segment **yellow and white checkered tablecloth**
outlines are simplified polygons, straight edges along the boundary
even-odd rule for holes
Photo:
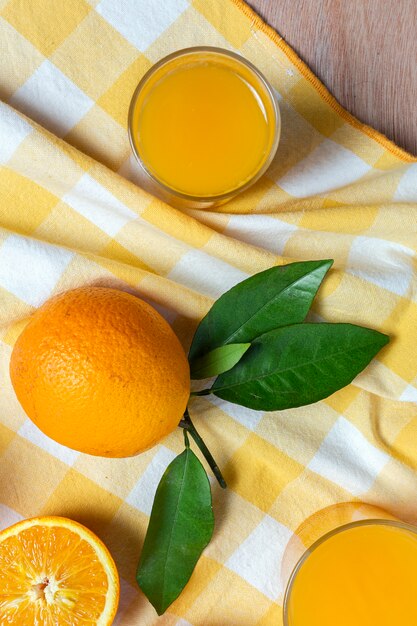
[[[275,32],[270,29],[242,2],[223,0],[0,0],[0,251],[0,522],[3,527],[21,518],[44,514],[66,515],[85,523],[105,540],[116,560],[123,581],[118,626],[174,625],[181,626],[277,626],[282,623],[281,608],[288,548],[304,538],[305,520],[323,508],[346,502],[366,502],[402,519],[417,523],[417,367],[416,356],[417,314],[416,251],[417,161],[345,112]],[[315,405],[274,414],[250,411],[210,397],[196,399],[190,408],[195,421],[231,485],[226,493],[213,484],[217,531],[183,594],[160,619],[135,584],[134,575],[157,483],[168,462],[183,448],[179,431],[155,448],[135,458],[120,460],[94,458],[63,448],[41,434],[24,415],[11,388],[7,369],[12,345],[31,312],[53,294],[83,284],[111,285],[145,297],[166,315],[186,347],[197,324],[216,296],[252,273],[287,261],[332,257],[336,262],[313,309],[317,319],[360,323],[390,334],[393,340],[354,384]],[[126,118],[131,92],[150,65],[173,50],[194,45],[213,45],[231,49],[251,60],[270,80],[279,97],[283,125],[281,143],[271,169],[253,188],[216,211],[177,211],[135,186],[138,175],[127,141]],[[360,515],[359,505],[350,509]]]

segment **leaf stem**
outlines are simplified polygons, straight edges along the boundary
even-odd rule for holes
[[[194,440],[202,453],[213,472],[218,482],[224,490],[227,486],[227,485],[219,468],[213,457],[191,420],[188,410],[186,408],[183,418],[179,424],[180,427],[184,429],[184,435],[188,432]]]

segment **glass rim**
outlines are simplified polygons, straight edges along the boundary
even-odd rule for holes
[[[266,171],[270,165],[277,151],[281,132],[281,117],[277,98],[269,82],[258,68],[245,58],[238,54],[223,48],[212,46],[196,46],[181,49],[167,55],[151,66],[141,79],[133,92],[128,111],[128,135],[131,148],[133,153],[146,175],[157,185],[163,188],[165,192],[184,200],[199,203],[220,202],[244,191],[255,183]],[[231,58],[243,65],[252,72],[263,85],[271,102],[274,116],[275,126],[273,140],[267,157],[260,168],[253,176],[241,185],[221,194],[202,196],[184,193],[171,187],[163,182],[150,171],[139,154],[134,142],[132,129],[134,109],[139,95],[146,84],[156,71],[174,59],[198,52],[208,52]]]
[[[292,570],[285,589],[283,605],[283,626],[291,626],[288,618],[289,602],[293,586],[298,573],[304,563],[313,551],[314,551],[322,544],[334,536],[356,527],[367,526],[387,526],[399,528],[409,531],[417,536],[417,527],[402,521],[377,518],[372,519],[358,520],[344,524],[326,533],[321,537],[312,543],[312,545],[304,551]]]

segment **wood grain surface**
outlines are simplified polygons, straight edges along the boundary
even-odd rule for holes
[[[361,120],[380,131],[410,152],[417,156],[417,0],[249,0],[249,4],[288,42],[345,108]]]

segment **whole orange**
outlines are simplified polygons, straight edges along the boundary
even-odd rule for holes
[[[177,426],[186,407],[190,390],[190,378],[188,362],[180,342],[167,322],[153,307],[137,297],[115,289],[95,287],[82,287],[61,294],[51,299],[36,311],[16,342],[11,356],[10,369],[12,383],[19,401],[27,414],[42,431],[57,442],[79,451],[95,455],[111,457],[124,457],[133,455],[152,447]]]

